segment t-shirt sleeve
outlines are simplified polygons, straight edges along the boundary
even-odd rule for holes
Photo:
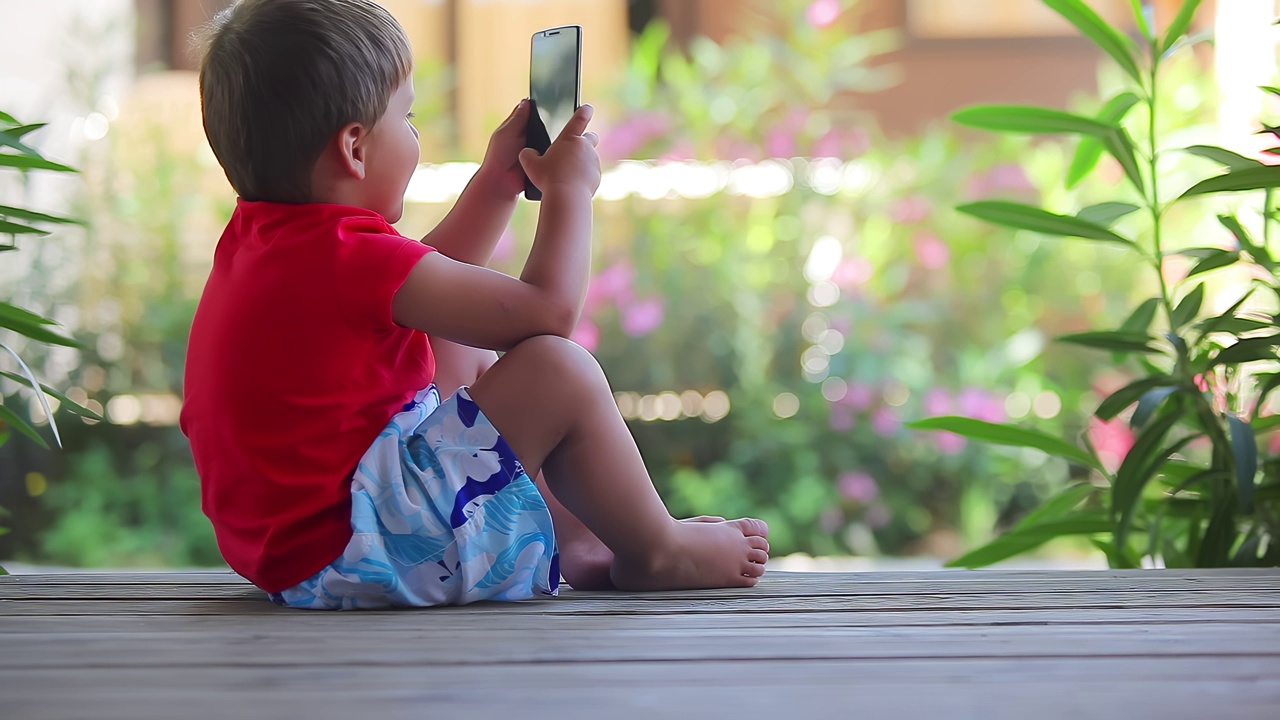
[[[391,303],[395,294],[403,284],[413,267],[434,248],[397,234],[382,232],[365,232],[349,226],[340,230],[341,249],[336,270],[336,287],[338,307],[356,325],[378,329],[395,329]]]

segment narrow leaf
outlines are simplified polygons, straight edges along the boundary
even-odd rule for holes
[[[1095,135],[1085,135],[1079,142],[1067,175],[1067,189],[1073,188],[1094,169],[1104,150],[1101,141]],[[1119,94],[1107,102],[1097,115],[1097,120],[1101,123],[1116,127],[1139,98],[1135,94],[1126,91]]]
[[[11,115],[7,113],[0,111],[0,122],[2,122],[13,125],[17,125],[18,121]]]
[[[1176,387],[1167,386],[1150,389],[1139,398],[1138,406],[1135,410],[1130,422],[1131,428],[1138,429],[1145,426],[1155,412],[1165,400],[1176,391]]]
[[[1215,501],[1210,519],[1202,537],[1196,559],[1197,567],[1219,567],[1226,564],[1233,541],[1236,536],[1236,517],[1237,501],[1235,495],[1225,495],[1213,498]]]
[[[1102,137],[1112,131],[1112,126],[1093,119],[1057,110],[1030,106],[1010,105],[980,105],[965,108],[953,114],[952,119],[959,124],[980,129],[1005,132],[1040,134],[1077,133]]]
[[[1262,163],[1257,160],[1247,157],[1221,147],[1204,145],[1197,145],[1185,148],[1185,152],[1214,161],[1232,170],[1240,170],[1262,166]]]
[[[1060,215],[1020,203],[1005,201],[982,201],[959,206],[956,210],[990,222],[1015,228],[1048,234],[1074,237],[1111,242],[1132,246],[1132,242],[1104,227],[1076,217]]]
[[[1199,182],[1182,194],[1179,199],[1198,195],[1222,192],[1231,192],[1280,187],[1280,166],[1261,166],[1252,168],[1231,171],[1225,174]]]
[[[36,397],[47,419],[55,441],[59,448],[63,447],[54,414],[44,394],[37,392]],[[19,368],[31,382],[33,386],[38,382],[33,372],[18,353],[3,343],[0,343],[0,349],[9,353],[15,360]]]
[[[5,220],[0,220],[0,234],[15,235],[21,234],[48,235],[48,231],[26,225]]]
[[[1236,251],[1221,250],[1217,253],[1204,258],[1189,271],[1187,277],[1189,278],[1196,275],[1225,267],[1233,264],[1240,259],[1240,253]]]
[[[1126,408],[1136,402],[1148,391],[1154,388],[1167,385],[1171,379],[1167,376],[1155,376],[1139,379],[1116,391],[1102,401],[1095,412],[1095,416],[1104,421],[1108,421],[1114,418]]]
[[[6,407],[0,404],[0,421],[6,424],[31,439],[43,448],[48,449],[48,443],[29,424]]]
[[[41,156],[39,152],[27,145],[21,142],[21,137],[32,130],[37,129],[42,126],[27,126],[23,127],[0,130],[0,147],[8,147],[13,149],[26,156],[39,158]]]
[[[1185,35],[1200,4],[1201,0],[1185,0],[1176,17],[1168,26],[1164,40],[1160,47],[1160,55],[1166,53],[1173,47],[1175,43]]]
[[[1059,342],[1064,342],[1092,348],[1123,352],[1131,352],[1150,353],[1161,352],[1158,348],[1151,345],[1156,339],[1144,333],[1136,333],[1117,331],[1093,331],[1081,333],[1071,334],[1055,338]]]
[[[1261,360],[1277,360],[1276,348],[1280,343],[1280,334],[1261,337],[1241,339],[1234,344],[1221,350],[1214,358],[1211,366],[1222,364],[1235,364]]]
[[[1255,432],[1260,432],[1280,424],[1280,415],[1260,418],[1259,413],[1265,406],[1268,397],[1280,384],[1280,373],[1271,373],[1269,374],[1259,374],[1255,376],[1255,381],[1259,383],[1258,396],[1254,408],[1254,420]]]
[[[953,432],[975,441],[1001,445],[1032,448],[1091,467],[1100,468],[1097,460],[1081,449],[1061,439],[1036,431],[1012,425],[990,423],[966,417],[946,416],[926,419],[907,424],[909,428],[920,430],[941,430]]]
[[[1162,463],[1157,460],[1157,454],[1166,434],[1181,417],[1180,411],[1166,413],[1141,431],[1117,471],[1112,492],[1112,513],[1121,520],[1117,530],[1117,543],[1123,545],[1138,501],[1146,484]]]
[[[1117,202],[1106,202],[1083,208],[1075,217],[1097,225],[1108,228],[1114,224],[1118,219],[1138,210],[1138,206],[1129,203]]]
[[[1148,330],[1155,316],[1157,310],[1161,302],[1161,298],[1150,298],[1138,306],[1122,325],[1120,330],[1127,332],[1145,334]]]
[[[1230,431],[1240,508],[1246,514],[1252,513],[1255,487],[1255,475],[1257,471],[1257,448],[1256,437],[1249,424],[1233,414],[1227,416]]]
[[[1087,483],[1075,483],[1067,487],[1047,500],[1037,508],[1026,516],[1015,526],[1014,530],[1023,530],[1033,527],[1051,519],[1058,518],[1067,514],[1075,509],[1093,492],[1093,487]]]
[[[39,388],[44,392],[56,398],[60,404],[60,409],[64,409],[78,416],[98,421],[104,421],[103,416],[76,402],[49,386],[42,383]],[[30,378],[6,371],[0,371],[0,377],[4,377],[29,387],[33,387]]]
[[[70,347],[81,347],[80,343],[70,338],[48,329],[48,326],[53,325],[52,321],[6,303],[0,302],[0,328],[8,328],[31,339],[48,344]]]
[[[0,217],[37,222],[56,224],[86,224],[84,221],[76,219],[46,214],[33,211],[22,208],[0,205]]]
[[[1280,88],[1272,86],[1259,86],[1259,88],[1265,92],[1275,95],[1280,96]]]
[[[1147,17],[1148,13],[1144,5],[1143,0],[1131,0],[1131,5],[1137,27],[1144,37],[1151,41],[1156,39],[1152,29],[1151,24]]]
[[[1127,131],[1122,128],[1116,128],[1102,138],[1103,146],[1121,165],[1127,177],[1140,194],[1146,189],[1144,183],[1135,154],[1133,142]]]
[[[1202,305],[1205,291],[1204,285],[1202,282],[1183,298],[1174,309],[1171,315],[1172,328],[1176,331],[1184,326],[1197,316]]]
[[[1134,80],[1141,81],[1141,73],[1135,59],[1135,49],[1129,39],[1107,23],[1085,4],[1079,0],[1043,0],[1046,5],[1057,12],[1087,36],[1101,49],[1112,57]]]
[[[78,172],[73,168],[43,158],[12,154],[0,154],[0,166],[9,167],[25,170],[46,170],[60,172]]]
[[[948,563],[947,567],[964,567],[968,568],[983,567],[1032,550],[1050,540],[1058,537],[1074,535],[1090,535],[1107,532],[1112,529],[1112,523],[1103,515],[1092,513],[1051,519],[1036,525],[1014,530]]]

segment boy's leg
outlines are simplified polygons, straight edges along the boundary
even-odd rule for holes
[[[655,491],[636,446],[615,405],[609,386],[593,356],[563,338],[545,336],[528,340],[510,351],[471,386],[471,396],[507,440],[532,476],[542,469],[555,496],[615,554],[609,574],[616,586],[626,589],[667,589],[755,585],[768,558],[767,526],[754,518],[723,522],[680,523],[672,519]]]
[[[551,493],[541,473],[535,476],[536,484],[551,512],[560,552],[560,569],[567,583],[576,589],[596,590],[613,588],[609,575],[614,554],[567,509]],[[435,383],[443,398],[448,399],[462,386],[472,386],[498,359],[496,353],[455,343],[432,336],[429,339],[436,361]]]

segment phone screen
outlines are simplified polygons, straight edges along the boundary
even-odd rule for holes
[[[580,103],[580,62],[581,30],[580,26],[567,26],[543,31],[533,35],[530,71],[530,95],[546,133],[548,143],[558,137]],[[546,147],[536,147],[539,151],[544,152]]]

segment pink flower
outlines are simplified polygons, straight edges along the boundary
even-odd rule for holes
[[[663,324],[665,313],[665,309],[663,301],[657,298],[644,299],[621,309],[621,324],[623,331],[632,337],[642,337],[652,332]]]
[[[887,507],[878,503],[868,508],[864,516],[864,520],[868,526],[874,529],[882,528],[888,525],[892,517],[891,513]]]
[[[847,393],[841,402],[847,405],[857,411],[865,410],[869,408],[876,398],[874,390],[867,384],[856,382],[852,382],[848,384]]]
[[[681,139],[674,144],[670,149],[661,156],[661,160],[667,162],[679,162],[691,160],[696,157],[696,150],[692,142],[687,139]]]
[[[917,236],[914,247],[915,255],[922,266],[931,270],[936,270],[946,266],[950,260],[950,250],[947,244],[936,236],[926,233]]]
[[[598,150],[600,157],[607,162],[630,158],[634,156],[651,141],[670,130],[671,122],[665,115],[658,113],[642,113],[634,116],[605,132],[601,138]]]
[[[593,352],[598,348],[600,339],[600,332],[598,326],[588,319],[585,318],[580,320],[569,339],[578,344],[589,351]]]
[[[891,209],[890,216],[895,222],[907,224],[917,223],[925,219],[931,209],[931,204],[927,198],[919,195],[915,195],[898,201]]]
[[[932,438],[935,445],[940,452],[946,455],[956,455],[963,451],[967,446],[967,441],[963,436],[945,431],[934,433]]]
[[[955,412],[952,400],[949,393],[944,388],[932,388],[926,394],[923,403],[926,416],[931,417],[951,415]]]
[[[879,496],[879,489],[875,479],[865,472],[847,472],[840,475],[837,482],[840,493],[846,498],[862,504],[867,504]]]
[[[816,28],[826,28],[833,24],[839,17],[842,11],[839,0],[815,0],[808,8],[806,12],[806,18],[811,25]]]
[[[835,532],[843,525],[845,517],[840,508],[836,507],[828,507],[821,512],[818,518],[818,524],[820,529],[824,532],[830,533]]]
[[[835,404],[831,407],[829,419],[829,425],[831,429],[840,432],[851,430],[854,426],[855,422],[855,414],[853,409],[845,405]]]
[[[874,273],[874,268],[871,262],[863,257],[851,257],[841,262],[836,268],[832,276],[832,281],[844,289],[850,289],[868,282]]]
[[[814,143],[811,150],[811,154],[815,157],[821,157],[842,158],[844,154],[844,144],[841,131],[835,129],[831,129]]]
[[[628,303],[634,298],[633,285],[636,270],[632,264],[625,260],[614,264],[599,273],[590,281],[584,306],[588,314],[605,301],[611,301],[621,304]]]
[[[1116,469],[1133,446],[1135,438],[1126,421],[1118,418],[1105,422],[1091,416],[1088,432],[1101,460],[1109,468]]]
[[[886,405],[878,408],[873,414],[871,420],[873,430],[878,434],[884,437],[890,436],[896,433],[900,428],[901,422],[897,412],[892,408]]]
[[[960,414],[964,416],[993,423],[1003,423],[1007,418],[1002,400],[981,388],[971,387],[962,391],[958,399],[958,406]]]
[[[766,153],[769,157],[778,158],[793,158],[797,153],[796,143],[792,133],[782,128],[775,128],[767,135],[765,146]]]
[[[1280,454],[1280,433],[1273,433],[1268,440],[1268,452],[1273,455]]]

